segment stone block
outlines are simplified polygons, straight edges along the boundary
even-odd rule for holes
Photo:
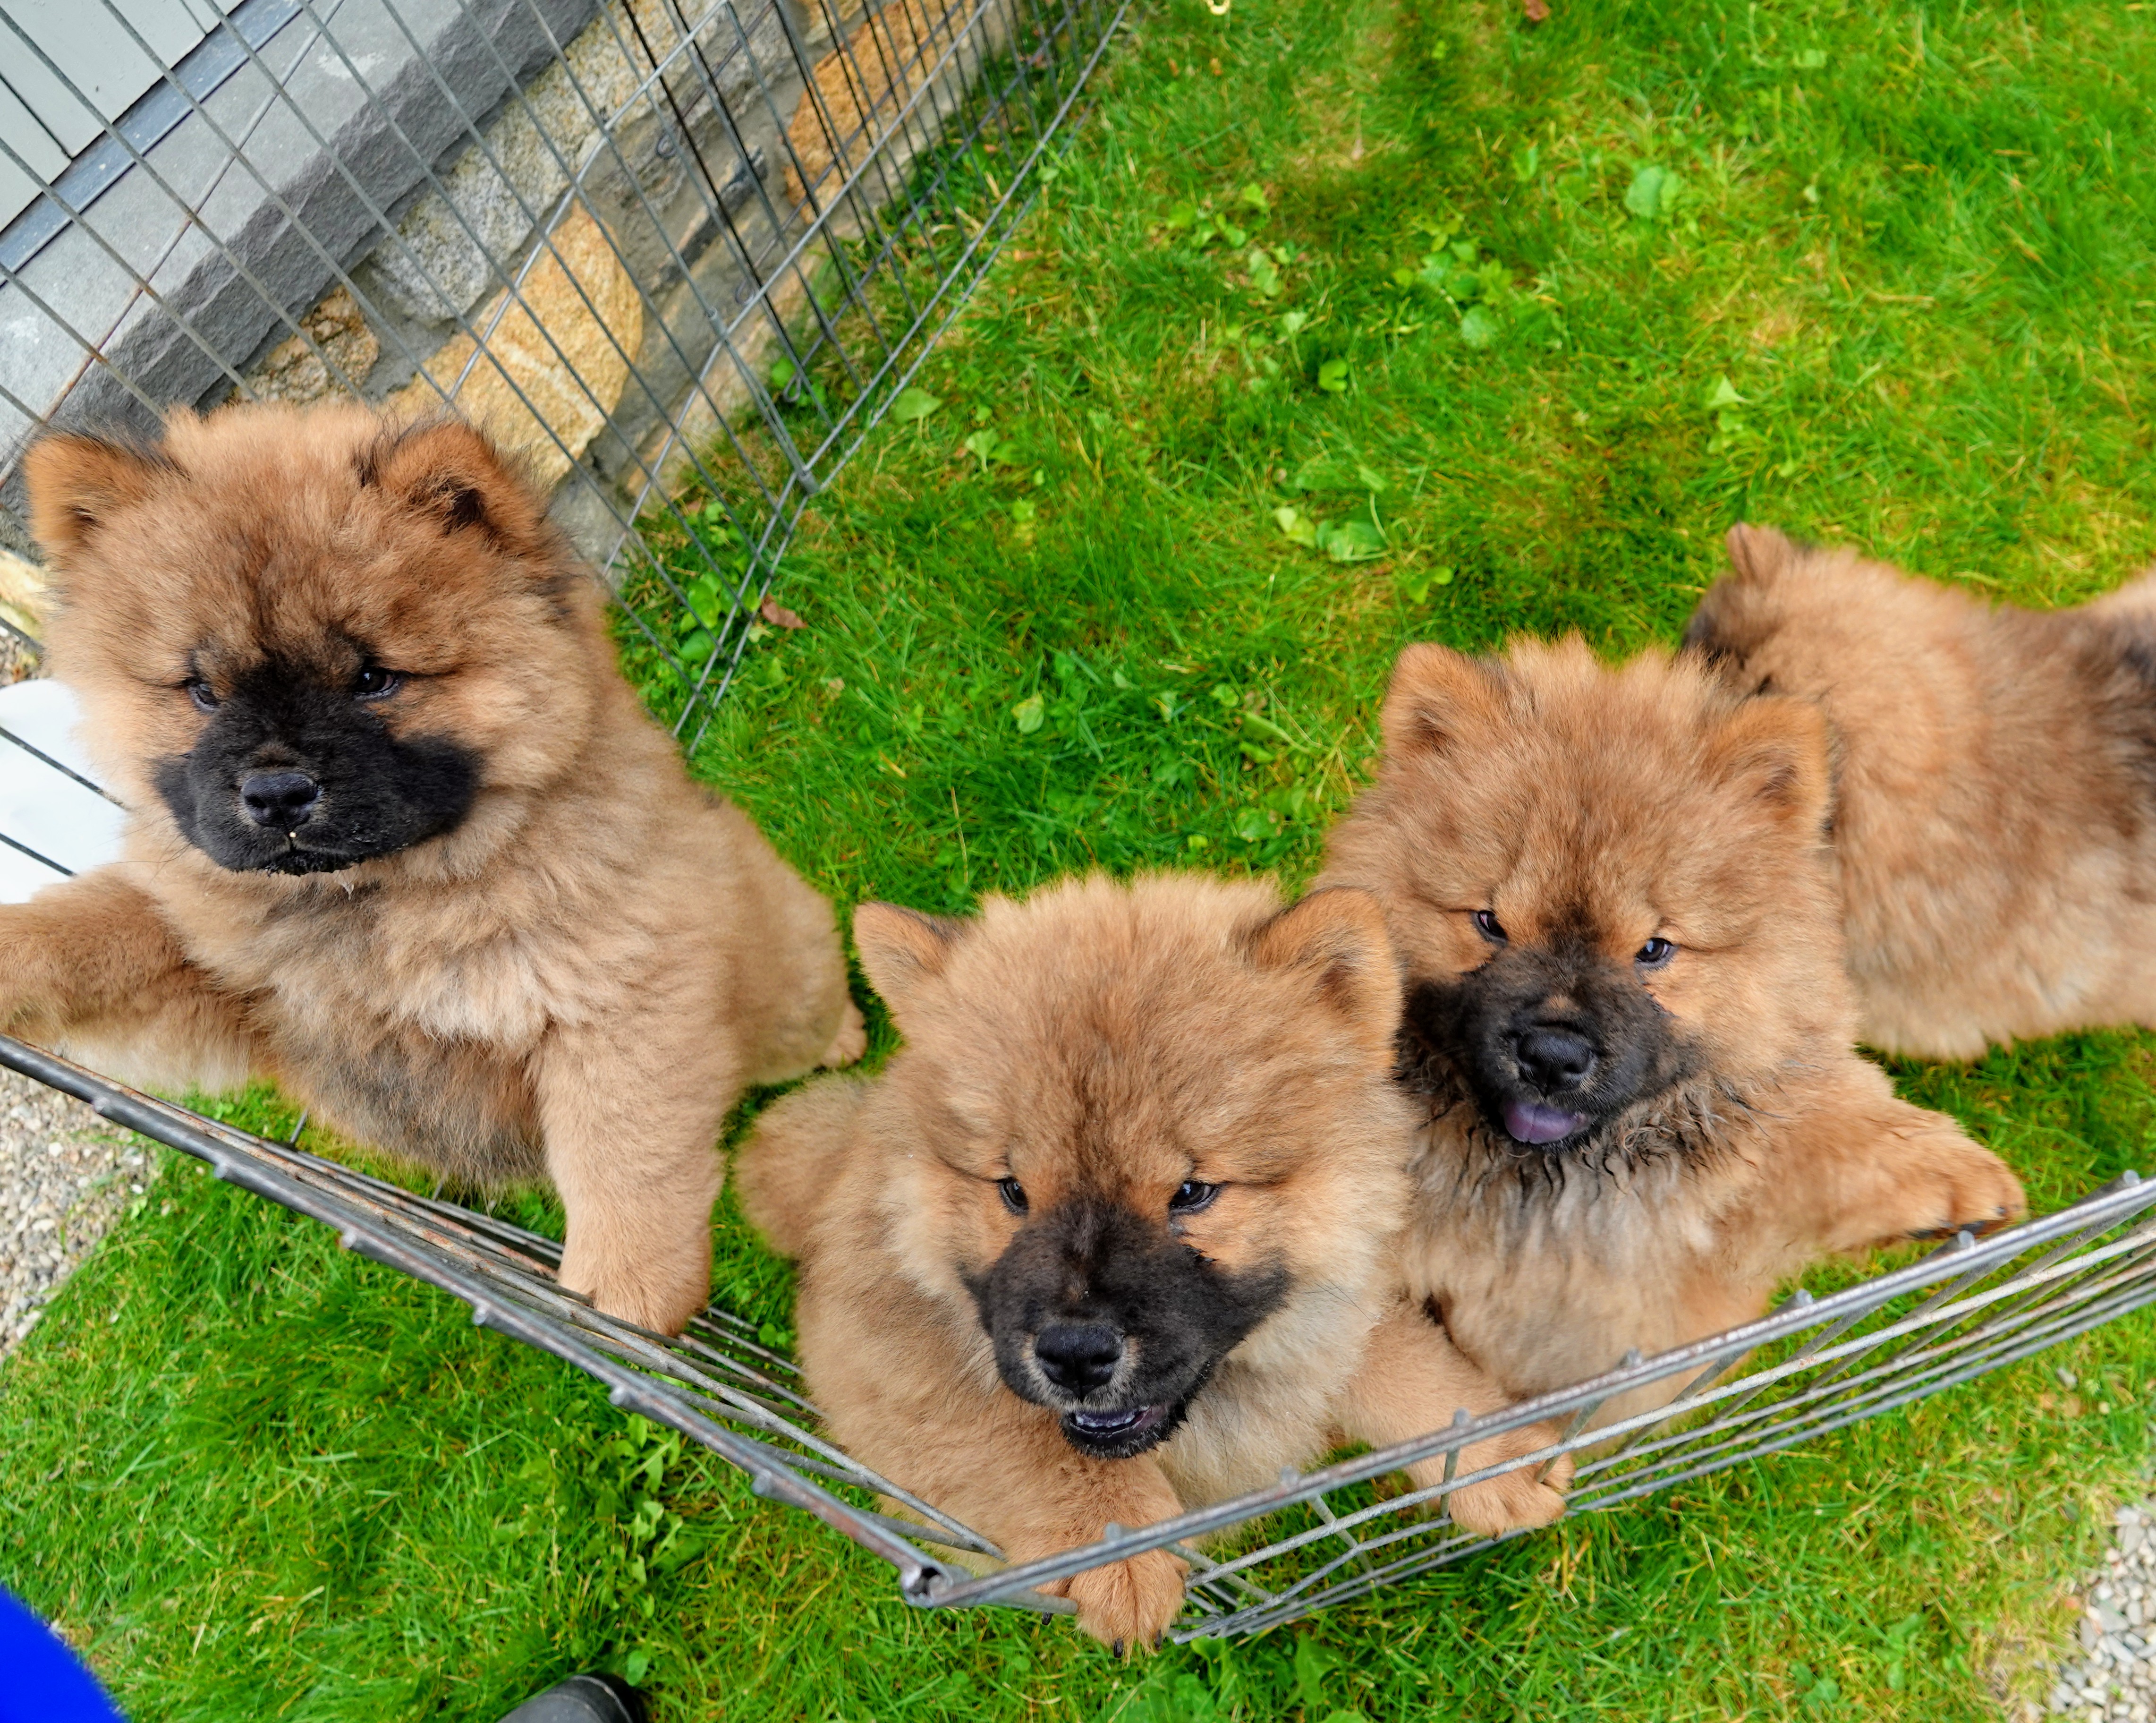
[[[473,321],[485,342],[482,353],[469,336],[459,335],[427,362],[423,374],[391,399],[392,407],[411,414],[435,409],[444,396],[506,449],[523,456],[539,484],[552,488],[607,424],[628,380],[629,358],[643,344],[643,309],[639,295],[602,228],[580,205],[556,228],[524,276],[516,296],[501,293]]]
[[[300,321],[312,345],[296,332],[275,347],[245,376],[248,387],[259,397],[300,404],[321,399],[335,392],[342,393],[345,383],[361,388],[381,355],[381,343],[348,291],[341,285]]]
[[[445,321],[471,307],[500,285],[500,269],[524,253],[538,223],[546,219],[574,176],[600,152],[599,132],[632,96],[642,73],[624,52],[621,4],[567,44],[562,59],[548,65],[518,97],[511,98],[486,133],[485,148],[472,145],[398,224],[398,239],[378,248],[377,270],[394,309],[422,321]]]

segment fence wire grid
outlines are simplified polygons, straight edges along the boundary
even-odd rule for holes
[[[757,1494],[803,1511],[890,1565],[906,1601],[930,1609],[1001,1605],[1065,1613],[1070,1606],[1037,1587],[1103,1563],[1168,1546],[1189,1564],[1185,1607],[1172,1638],[1240,1637],[1292,1621],[1492,1547],[1445,1516],[1443,1499],[1455,1488],[1511,1470],[1577,1456],[1568,1512],[1602,1511],[1899,1407],[2010,1364],[2156,1300],[2156,1184],[2130,1172],[2069,1208],[1981,1240],[1964,1232],[1918,1262],[1819,1299],[1799,1292],[1762,1320],[1650,1359],[1631,1355],[1605,1375],[1546,1396],[1305,1474],[1285,1470],[1277,1486],[1014,1566],[988,1539],[823,1441],[794,1364],[738,1317],[714,1306],[672,1340],[608,1317],[555,1283],[559,1246],[549,1239],[138,1093],[26,1044],[0,1036],[0,1064],[87,1102],[105,1118],[208,1163],[216,1176],[335,1229],[343,1247],[450,1293],[470,1306],[473,1321],[557,1356],[607,1385],[613,1404],[675,1429],[742,1469]],[[1377,1482],[1417,1459],[1457,1454],[1489,1436],[1547,1419],[1565,1433],[1542,1451],[1423,1489],[1389,1494]],[[1666,1403],[1590,1429],[1602,1406],[1660,1384]]]
[[[64,9],[0,3],[0,215],[28,201],[0,232],[0,547],[26,550],[19,455],[44,426],[153,434],[164,409],[232,399],[356,398],[412,414],[447,404],[521,451],[565,526],[624,604],[626,666],[692,743],[740,661],[799,512],[885,413],[1022,216],[1127,6],[1117,0],[85,0]],[[118,112],[112,90],[131,64],[148,92]],[[167,26],[187,13],[210,15],[183,54]]]

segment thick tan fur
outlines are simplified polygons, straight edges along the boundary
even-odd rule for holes
[[[1651,654],[1612,670],[1576,640],[1515,644],[1501,660],[1477,661],[1435,645],[1411,646],[1398,662],[1384,707],[1378,779],[1332,835],[1321,885],[1361,887],[1380,898],[1411,989],[1452,985],[1493,958],[1475,913],[1492,911],[1514,943],[1580,939],[1620,965],[1659,935],[1677,946],[1666,967],[1636,975],[1691,1056],[1690,1074],[1580,1146],[1532,1149],[1491,1128],[1444,1057],[1423,1048],[1408,1057],[1427,1107],[1413,1170],[1419,1189],[1408,1262],[1414,1288],[1435,1298],[1453,1340],[1515,1396],[1551,1391],[1612,1367],[1634,1346],[1650,1355],[1758,1316],[1776,1283],[1819,1257],[2020,1214],[2023,1193],[2010,1171],[1944,1117],[1897,1101],[1882,1072],[1852,1050],[1854,1018],[1824,836],[1828,760],[1817,710],[1794,700],[1739,700],[1694,662]],[[1604,1412],[1599,1422],[1667,1397],[1674,1381]]]
[[[2156,1024],[2156,575],[2090,604],[2048,615],[1986,603],[1963,591],[1912,579],[1849,550],[1801,548],[1771,529],[1738,526],[1729,537],[1732,572],[1709,591],[1686,635],[1743,692],[1763,687],[1820,703],[1837,741],[1834,842],[1862,1039],[1890,1050],[1931,1058],[1974,1059],[1986,1046],[2104,1023]]]
[[[1024,903],[990,898],[976,923],[935,923],[881,905],[864,906],[855,923],[864,964],[906,1031],[908,1044],[874,1083],[828,1079],[787,1098],[762,1118],[737,1171],[744,1208],[766,1236],[800,1261],[798,1326],[812,1391],[847,1451],[979,1530],[1019,1562],[1261,1486],[1345,1438],[1385,1444],[1441,1427],[1457,1407],[1493,1410],[1505,1399],[1406,1298],[1396,1251],[1407,1191],[1402,1165],[1414,1110],[1389,1077],[1399,985],[1377,908],[1359,893],[1324,892],[1283,913],[1267,885],[1168,875],[1121,886],[1098,877],[1047,888]],[[1151,1452],[1111,1462],[1081,1456],[1065,1441],[1055,1415],[1004,1386],[967,1282],[998,1258],[1021,1225],[998,1199],[997,1180],[1020,1177],[1037,1212],[1081,1191],[1168,1218],[1170,1195],[1188,1178],[1224,1186],[1210,1207],[1183,1221],[1184,1242],[1224,1268],[1282,1264],[1291,1290],[1199,1389],[1184,1424]],[[1182,1563],[1157,1551],[1065,1582],[1086,1630],[1111,1643],[1152,1643],[1181,1606]],[[1483,1530],[1546,1522],[1562,1509],[1557,1491],[1522,1470],[1456,1492],[1450,1500],[1460,1523]],[[1465,1468],[1533,1451],[1557,1434],[1544,1425],[1471,1449]]]
[[[49,437],[28,457],[35,525],[57,575],[51,663],[85,704],[84,742],[129,814],[125,859],[0,912],[0,1022],[140,1083],[216,1088],[259,1072],[348,1134],[476,1184],[550,1176],[568,1213],[562,1280],[617,1315],[675,1330],[708,1297],[709,1211],[723,1174],[715,1139],[742,1088],[859,1055],[864,1042],[829,906],[784,864],[738,810],[698,789],[616,670],[597,589],[528,491],[476,433],[456,423],[396,428],[357,408],[246,408],[173,420],[161,447],[133,451],[77,437]],[[151,778],[157,762],[188,753],[206,720],[186,692],[191,676],[239,670],[271,653],[311,663],[356,652],[355,641],[407,679],[380,711],[395,734],[450,738],[482,763],[470,811],[447,834],[336,872],[296,877],[223,869],[182,836]]]

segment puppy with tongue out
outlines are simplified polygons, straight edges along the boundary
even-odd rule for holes
[[[741,1158],[738,1189],[749,1218],[800,1266],[797,1317],[803,1365],[831,1434],[854,1456],[1026,1561],[1261,1488],[1346,1440],[1383,1446],[1440,1429],[1457,1409],[1495,1410],[1505,1396],[1460,1356],[1404,1283],[1399,1252],[1409,1193],[1404,1163],[1414,1108],[1391,1079],[1400,981],[1378,905],[1360,892],[1322,892],[1283,911],[1268,884],[1158,875],[1124,886],[1098,877],[1046,887],[1023,903],[991,897],[978,919],[957,922],[869,903],[854,920],[862,963],[907,1040],[876,1080],[811,1084],[766,1113]],[[1060,1581],[1086,1632],[1123,1648],[1156,1641],[1182,1607],[1183,1563],[1159,1548]],[[1459,1525],[1486,1534],[1543,1523],[1561,1511],[1568,1460],[1542,1479],[1532,1466],[1464,1486],[1444,1498]],[[1538,1424],[1468,1448],[1458,1475],[1546,1448],[1559,1432]],[[1442,1458],[1407,1468],[1426,1488],[1444,1481]]]
[[[1516,1396],[1558,1389],[1610,1368],[1632,1347],[1651,1355],[1757,1317],[1777,1283],[1818,1258],[1909,1237],[1990,1228],[2024,1211],[2014,1174],[1945,1117],[1899,1102],[1881,1071],[1859,1055],[1826,834],[1830,783],[1826,724],[1813,704],[1726,692],[1697,661],[1656,653],[1609,668],[1576,638],[1478,661],[1435,645],[1412,645],[1399,659],[1383,706],[1378,779],[1332,835],[1320,886],[1362,888],[1380,899],[1407,980],[1399,1042],[1401,1083],[1419,1103],[1408,1273],[1461,1350]],[[1653,1391],[1604,1408],[1604,1422],[1656,1400]]]

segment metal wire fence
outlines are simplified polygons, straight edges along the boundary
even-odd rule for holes
[[[470,1304],[474,1321],[557,1355],[608,1386],[613,1403],[675,1429],[742,1468],[757,1494],[804,1511],[889,1564],[907,1602],[939,1609],[995,1604],[1050,1611],[1068,1607],[1036,1588],[1085,1569],[1165,1546],[1185,1558],[1191,1570],[1176,1639],[1245,1635],[1367,1594],[1491,1546],[1445,1517],[1443,1498],[1462,1484],[1577,1454],[1570,1512],[1599,1511],[1774,1452],[1954,1386],[2156,1301],[2156,1184],[2130,1173],[2070,1208],[1980,1241],[1964,1232],[1920,1262],[1816,1299],[1801,1292],[1761,1321],[1647,1360],[1631,1355],[1606,1375],[1535,1400],[1304,1474],[1286,1471],[1276,1487],[1014,1567],[987,1539],[824,1442],[794,1366],[747,1322],[714,1307],[672,1340],[605,1316],[554,1283],[560,1247],[549,1239],[135,1093],[31,1047],[0,1036],[0,1064],[86,1101],[108,1119],[206,1161],[218,1177],[334,1228],[343,1247],[444,1289]],[[1565,1432],[1543,1451],[1421,1489],[1393,1490],[1399,1468],[1545,1419]],[[1590,1429],[1596,1412],[1625,1396],[1666,1403]]]
[[[777,560],[803,509],[902,393],[928,347],[1015,226],[1126,7],[1112,0],[200,0],[221,12],[190,52],[152,39],[142,0],[92,0],[64,9],[0,5],[0,198],[28,203],[0,234],[0,538],[25,548],[18,456],[44,425],[151,432],[169,406],[345,394],[413,412],[445,403],[488,427],[556,490],[555,511],[623,602],[624,658],[680,733],[696,734],[757,629]],[[113,63],[138,64],[148,93],[113,113]],[[69,159],[39,155],[39,137],[87,138]]]

